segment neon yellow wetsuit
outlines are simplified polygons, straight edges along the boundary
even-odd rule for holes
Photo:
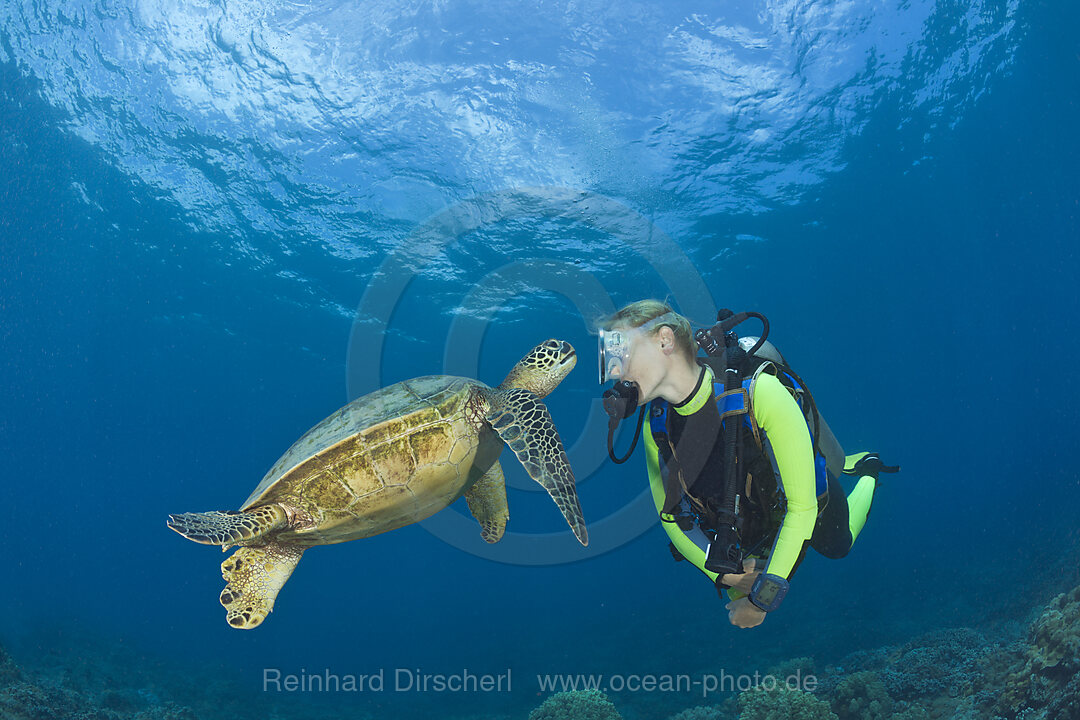
[[[761,549],[756,555],[767,558],[766,573],[789,579],[815,532],[819,511],[813,444],[805,416],[787,388],[770,372],[776,369],[768,364],[754,376],[749,389],[752,430],[763,451],[771,455],[779,490],[784,498],[784,510],[772,547]],[[682,529],[672,514],[664,513],[666,494],[659,449],[651,432],[645,431],[646,459],[652,495],[665,529],[676,551],[715,581],[717,575],[704,569],[705,555],[709,539],[699,526]],[[874,478],[864,477],[847,499],[834,479],[829,480],[828,503],[846,503],[848,512],[842,529],[849,539],[842,540],[842,550],[832,556],[843,557],[865,522],[873,495]],[[715,403],[712,370],[705,365],[703,378],[693,395],[682,404],[669,407],[680,415],[689,416],[701,410],[708,403]],[[729,589],[729,596],[740,597],[741,593]],[[694,478],[686,483],[692,487]]]

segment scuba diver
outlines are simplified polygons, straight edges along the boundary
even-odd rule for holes
[[[676,560],[687,560],[711,578],[722,598],[726,589],[730,623],[743,629],[758,626],[785,598],[791,577],[803,559],[808,545],[829,559],[846,557],[867,520],[880,473],[898,473],[899,466],[885,466],[877,453],[863,452],[847,456],[820,415],[808,388],[768,339],[768,319],[757,313],[720,312],[717,324],[691,335],[691,324],[662,301],[644,300],[630,304],[602,322],[600,333],[600,382],[617,381],[603,396],[609,418],[608,452],[614,462],[625,462],[634,451],[647,411],[650,425],[644,437],[651,492]],[[612,445],[615,428],[641,406],[631,450],[617,459]],[[739,338],[733,328],[750,317],[762,321],[762,336]],[[854,489],[846,495],[838,480],[842,474],[857,478]],[[699,358],[695,344],[706,353]]]

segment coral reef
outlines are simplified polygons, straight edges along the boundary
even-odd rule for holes
[[[853,674],[845,678],[837,684],[832,695],[832,706],[840,720],[927,720],[931,715],[922,706],[894,700],[888,693],[880,675],[873,671],[861,671]]]
[[[529,714],[529,720],[621,720],[621,716],[605,694],[596,690],[561,692],[548,698]]]
[[[892,698],[888,694],[879,675],[873,671],[861,671],[853,674],[843,679],[835,688],[833,706],[840,720],[885,720],[892,716],[893,706]]]
[[[904,644],[853,653],[817,673],[813,658],[795,658],[771,667],[767,673],[779,682],[773,689],[766,685],[739,694],[736,712],[733,699],[712,705],[689,708],[670,716],[668,720],[719,720],[734,717],[744,720],[1051,720],[1080,718],[1080,586],[1055,598],[1035,616],[1022,639],[1016,637],[1023,627],[1019,623],[992,638],[969,628],[938,630],[915,638]],[[619,717],[602,693],[554,696],[531,716],[529,720],[544,720]],[[819,684],[813,693],[791,688],[784,678],[815,676]]]
[[[1001,652],[1000,645],[989,642],[979,631],[963,628],[927,633],[903,645],[853,653],[845,658],[839,666],[829,666],[819,677],[818,694],[830,697],[841,719],[869,717],[921,717],[926,713],[932,718],[951,718],[960,704],[984,688],[987,663]],[[856,714],[846,714],[853,701]]]
[[[1030,626],[1026,645],[1014,652],[1014,663],[1002,671],[1000,661],[997,665],[1000,674],[997,686],[1000,690],[992,704],[993,713],[1004,718],[1030,720],[1049,718],[1080,717],[1080,682],[1077,678],[1080,671],[1080,586],[1067,593],[1063,593],[1052,600],[1037,619]]]
[[[767,672],[781,682],[787,682],[791,680],[790,684],[794,686],[798,680],[815,674],[815,662],[813,658],[807,657],[796,657],[781,662],[769,668]]]
[[[818,696],[828,698],[840,720],[899,718],[943,720],[1049,720],[1080,717],[1080,586],[1053,599],[1029,625],[1025,639],[1012,642],[992,641],[972,629],[945,630],[926,634],[901,646],[854,653],[819,676]]]
[[[953,697],[967,696],[982,678],[982,665],[986,657],[997,649],[982,634],[972,629],[963,628],[944,630],[925,634],[899,647],[889,647],[855,653],[846,658],[841,668],[827,668],[827,677],[822,679],[821,690],[831,692],[842,679],[834,674],[838,671],[844,675],[869,670],[877,672],[886,691],[892,699],[914,701],[943,694]]]
[[[0,716],[6,720],[55,720],[68,719],[91,720],[100,717],[104,720],[112,720],[107,715],[101,716],[94,713],[92,706],[75,693],[57,688],[44,688],[24,681],[24,675],[4,648],[0,645]]]
[[[0,716],[8,720],[65,720],[69,719],[90,720],[111,720],[109,714],[99,714],[94,712],[91,705],[74,693],[56,688],[44,688],[24,682],[19,682],[0,691]]]
[[[7,653],[3,646],[0,644],[0,688],[5,687],[21,679],[22,675],[19,669]]]
[[[194,712],[188,708],[171,703],[152,704],[146,699],[132,701],[128,699],[120,700],[118,695],[104,697],[102,704],[96,704],[89,699],[69,689],[22,681],[16,681],[0,689],[0,718],[7,720],[199,720]]]
[[[738,720],[838,720],[837,715],[832,712],[828,703],[808,692],[790,689],[782,683],[774,689],[768,690],[760,687],[741,693],[739,697],[740,716]]]
[[[710,704],[674,711],[680,706],[671,694],[643,693],[612,696],[627,718],[682,720],[1016,720],[1057,720],[1080,717],[1080,586],[1032,612],[1027,627],[1020,620],[984,634],[967,628],[930,632],[903,644],[856,652],[819,671],[812,658],[794,658],[770,667],[761,685],[736,696],[732,693],[708,697]],[[339,715],[338,706],[314,703],[312,697],[291,699],[240,692],[225,666],[200,665],[196,668],[167,665],[118,642],[99,641],[91,645],[78,643],[66,649],[54,641],[39,655],[14,659],[0,646],[0,719],[11,720],[310,720]],[[622,715],[605,693],[594,690],[553,694],[528,714],[528,720],[621,720]],[[525,717],[532,701],[524,698],[515,708],[506,707],[502,720]],[[818,682],[812,693],[787,684],[787,679],[812,677]],[[377,717],[429,717],[429,711],[403,714],[383,705]],[[349,708],[349,718],[372,717],[356,706]],[[495,717],[488,713],[458,720]]]
[[[21,659],[18,666],[4,648],[0,646],[0,720],[214,720],[222,717],[231,720],[313,720],[330,716],[325,707],[318,707],[304,697],[303,702],[287,705],[278,699],[260,697],[236,692],[237,685],[228,681],[218,667],[194,669],[189,666],[162,665],[123,646],[122,642],[81,636],[66,643],[54,642],[38,655]],[[370,720],[363,711],[353,707],[348,716],[357,720]]]
[[[726,720],[727,716],[724,713],[722,706],[716,705],[711,706],[701,706],[689,708],[669,717],[668,720]]]
[[[1042,671],[1059,666],[1064,662],[1070,664],[1075,663],[1080,655],[1080,585],[1068,593],[1064,593],[1056,597],[1031,627],[1031,649],[1028,655],[1028,667],[1034,671]]]

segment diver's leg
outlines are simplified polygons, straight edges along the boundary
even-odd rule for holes
[[[875,490],[878,482],[874,476],[865,475],[860,478],[855,487],[846,499],[850,535],[852,545],[865,525],[871,509]]]
[[[811,540],[811,546],[826,557],[837,559],[846,555],[864,527],[872,506],[875,491],[879,483],[877,476],[880,472],[891,473],[899,471],[899,466],[885,466],[876,453],[862,452],[846,457],[843,473],[859,477],[855,487],[846,497],[839,483],[830,476],[828,483],[829,503],[819,518]]]
[[[828,479],[828,503],[817,519],[810,542],[811,547],[829,559],[838,559],[846,556],[852,545],[854,539],[850,524],[850,517],[848,499],[838,481],[830,475]]]
[[[828,479],[828,504],[819,516],[811,540],[811,547],[826,557],[836,559],[846,556],[865,525],[872,506],[875,490],[879,483],[877,476],[879,472],[891,473],[900,471],[898,466],[885,466],[876,453],[864,452],[849,456],[845,460],[843,474],[859,476],[859,480],[851,493],[845,496],[842,488],[837,480],[830,475]]]
[[[885,466],[877,453],[864,452],[845,457],[844,473],[859,477],[857,484],[847,498],[850,528],[853,543],[864,526],[871,509],[874,493],[880,482],[878,478],[879,473],[895,473],[899,471],[899,466]]]

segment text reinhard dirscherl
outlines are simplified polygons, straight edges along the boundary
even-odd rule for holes
[[[502,674],[477,674],[466,669],[453,673],[425,673],[418,669],[396,668],[389,672],[384,668],[368,674],[336,674],[327,669],[319,673],[312,673],[302,669],[297,673],[287,674],[276,668],[263,668],[263,692],[334,692],[379,693],[388,691],[397,692],[511,692],[511,672],[509,668]]]
[[[427,673],[411,668],[380,669],[367,674],[337,674],[328,669],[312,673],[301,667],[299,672],[285,673],[275,668],[264,668],[263,673],[263,692],[334,693],[432,692],[507,693],[512,691],[511,668],[501,673],[475,673],[467,669],[448,673]],[[757,672],[750,674],[731,674],[721,669],[717,675],[708,673],[694,676],[687,674],[559,674],[535,675],[540,692],[561,692],[579,690],[599,690],[605,692],[650,692],[699,693],[703,698],[713,693],[740,692],[755,688],[771,691],[783,685],[792,690],[815,691],[818,678],[798,671],[784,678]]]

